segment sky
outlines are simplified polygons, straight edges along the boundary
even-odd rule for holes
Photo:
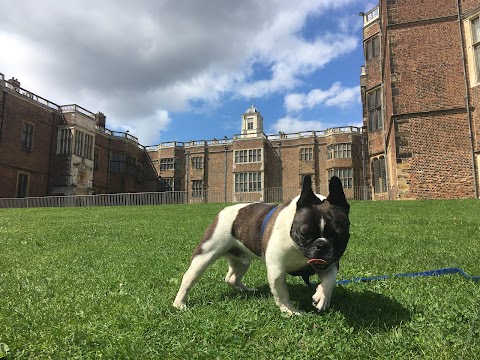
[[[76,104],[94,113],[101,112],[106,115],[106,127],[111,130],[126,131],[137,137],[142,145],[154,145],[164,142],[230,138],[241,132],[241,115],[253,104],[264,116],[264,134],[290,133],[342,126],[361,126],[362,116],[359,84],[360,68],[364,63],[362,40],[363,18],[358,14],[374,8],[379,2],[362,0],[203,0],[81,0],[0,0],[0,71],[8,81],[13,76],[21,82],[21,87],[59,105]]]

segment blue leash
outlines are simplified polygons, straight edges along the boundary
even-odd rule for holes
[[[357,282],[367,282],[379,280],[384,280],[390,278],[407,277],[411,278],[416,277],[423,277],[438,276],[450,274],[459,274],[468,279],[475,282],[480,282],[480,276],[471,276],[465,273],[462,269],[458,268],[443,268],[441,269],[411,273],[405,273],[397,274],[390,276],[382,276],[368,277],[340,280],[335,283],[338,285],[344,285]]]
[[[468,279],[475,282],[480,282],[480,276],[471,276],[465,273],[462,269],[458,268],[442,268],[440,269],[420,272],[410,273],[405,273],[395,274],[391,276],[384,275],[380,276],[370,277],[355,278],[351,279],[337,280],[336,283],[338,285],[346,285],[351,283],[360,282],[367,282],[379,280],[384,280],[390,278],[395,278],[406,277],[410,278],[417,277],[426,277],[439,276],[451,274],[459,274]],[[263,237],[264,232],[267,225],[271,217],[279,205],[277,205],[270,210],[264,219],[262,223],[261,230],[261,237]],[[308,286],[312,287],[312,284],[304,280]]]

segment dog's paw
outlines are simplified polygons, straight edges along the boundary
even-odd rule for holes
[[[312,304],[319,312],[323,312],[329,309],[330,303],[330,297],[322,294],[318,295],[317,296],[317,293],[312,296]]]
[[[237,290],[241,292],[254,292],[258,290],[255,288],[250,288],[246,286],[242,283],[234,283],[232,284],[230,283],[228,284]]]
[[[187,308],[186,304],[183,302],[179,302],[175,301],[173,304],[173,308],[174,307],[180,310],[186,310]]]
[[[291,306],[281,305],[279,307],[282,312],[289,316],[300,316],[304,314],[304,312],[295,308],[296,307]]]
[[[252,288],[244,286],[236,288],[243,292],[255,292],[259,289],[255,288]]]

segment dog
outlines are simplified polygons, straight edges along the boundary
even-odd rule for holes
[[[302,313],[291,304],[286,281],[286,274],[301,276],[305,279],[316,272],[322,280],[312,297],[313,306],[321,312],[329,308],[332,292],[336,284],[336,276],[339,269],[339,261],[345,250],[350,236],[349,227],[349,205],[345,197],[341,180],[335,176],[330,179],[328,197],[317,195],[312,191],[311,176],[306,176],[303,181],[301,194],[288,202],[279,205],[260,202],[234,205],[224,208],[206,230],[201,241],[193,252],[191,263],[183,278],[173,306],[179,309],[186,309],[186,300],[188,293],[210,264],[222,257],[226,258],[229,268],[224,281],[242,291],[255,290],[248,288],[242,283],[242,279],[248,269],[252,259],[261,259],[265,261],[269,286],[277,305],[281,311],[294,316]]]

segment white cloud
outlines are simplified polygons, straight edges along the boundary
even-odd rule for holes
[[[358,86],[344,88],[340,82],[334,82],[330,88],[326,90],[316,89],[311,90],[309,93],[291,93],[286,95],[284,99],[284,106],[288,114],[302,111],[304,109],[311,109],[322,104],[329,107],[336,106],[340,107],[359,104],[361,102],[360,97],[360,90]]]
[[[301,83],[304,76],[306,76],[322,68],[334,59],[355,49],[358,44],[358,39],[353,36],[342,34],[337,35],[327,34],[325,36],[317,38],[314,42],[309,42],[295,35],[291,35],[276,39],[271,39],[272,44],[284,43],[289,45],[278,49],[265,49],[263,56],[265,58],[257,60],[267,64],[272,64],[270,68],[271,78],[245,83],[240,86],[239,93],[247,98],[250,94],[254,93],[258,96],[268,95],[279,91],[292,89]]]
[[[115,118],[106,120],[122,131],[126,131],[142,140],[141,143],[144,145],[154,145],[160,136],[162,130],[166,130],[172,121],[167,110],[159,110],[150,116],[146,116],[135,119],[127,123],[115,121]]]
[[[15,76],[21,81],[23,87],[60,104],[75,102],[93,112],[102,111],[107,115],[107,125],[129,130],[143,143],[150,143],[153,137],[149,130],[155,124],[161,132],[169,126],[171,113],[209,108],[227,98],[238,96],[248,98],[253,94],[257,97],[293,90],[304,82],[305,78],[328,63],[358,47],[359,36],[353,36],[346,26],[339,26],[340,30],[315,28],[315,38],[308,40],[302,37],[302,29],[310,16],[328,16],[330,10],[340,8],[359,0],[301,0],[293,2],[280,0],[254,0],[236,1],[212,0],[207,2],[183,0],[169,1],[146,0],[124,1],[120,7],[115,0],[85,0],[81,2],[54,0],[41,1],[33,0],[0,0],[0,8],[5,9],[0,24],[0,42],[2,46],[0,69],[7,77]],[[347,103],[349,94],[337,95],[338,99],[328,98],[331,107]]]
[[[278,120],[272,127],[273,133],[283,132],[288,133],[293,133],[305,131],[317,130],[322,128],[322,123],[319,121],[306,120],[302,120],[288,116]]]

